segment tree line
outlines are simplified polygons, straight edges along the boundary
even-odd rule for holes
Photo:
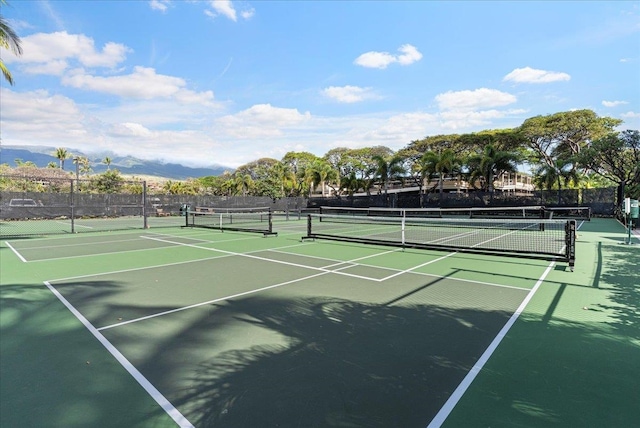
[[[204,193],[218,195],[243,195],[279,197],[311,195],[316,189],[322,196],[337,195],[352,195],[359,192],[368,193],[375,187],[386,192],[391,182],[399,182],[407,186],[416,186],[423,192],[443,192],[443,182],[448,178],[467,181],[473,188],[489,192],[494,191],[494,180],[504,173],[518,171],[519,166],[528,165],[536,188],[547,190],[584,187],[588,188],[618,186],[619,198],[626,196],[640,198],[640,133],[636,130],[616,131],[623,121],[608,117],[600,117],[591,110],[578,110],[528,118],[517,128],[481,131],[476,133],[429,136],[412,142],[395,152],[387,147],[378,146],[355,149],[333,148],[320,157],[308,152],[288,152],[282,159],[262,158],[243,165],[231,172],[218,176],[203,177],[184,183],[169,183],[166,190],[172,193]]]
[[[218,176],[206,176],[183,181],[167,181],[152,190],[156,194],[204,194],[226,196],[268,196],[274,198],[312,195],[316,190],[320,196],[351,195],[355,193],[386,192],[392,182],[419,188],[421,192],[443,192],[445,179],[465,180],[474,189],[493,193],[495,179],[506,172],[515,172],[524,165],[529,166],[535,187],[545,190],[618,186],[618,200],[626,196],[640,199],[640,133],[636,130],[616,131],[623,121],[608,117],[600,117],[590,110],[578,110],[528,118],[517,128],[480,131],[476,133],[429,136],[412,142],[396,152],[382,145],[355,149],[342,147],[331,149],[321,157],[308,152],[288,152],[282,159],[260,158]],[[117,169],[110,170],[111,158],[104,158],[109,170],[91,177],[97,184],[93,188],[108,192],[121,191],[124,180]],[[83,157],[74,157],[63,148],[58,148],[54,154],[60,164],[53,163],[48,167],[63,169],[65,160],[73,157],[76,167],[76,179],[91,172],[89,160]]]

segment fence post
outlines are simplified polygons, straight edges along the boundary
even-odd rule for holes
[[[75,198],[74,185],[74,181],[72,178],[70,181],[70,189],[71,207],[70,205],[71,211],[71,233],[75,233]]]
[[[142,184],[143,188],[142,195],[142,205],[143,223],[143,227],[144,229],[148,229],[147,206],[147,192],[146,181],[143,181]]]

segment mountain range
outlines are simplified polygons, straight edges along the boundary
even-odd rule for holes
[[[233,168],[229,168],[221,165],[214,165],[210,167],[196,168],[173,163],[168,163],[138,159],[130,156],[118,156],[114,154],[109,154],[102,156],[84,154],[78,150],[69,150],[69,152],[89,159],[92,173],[101,173],[107,170],[107,165],[103,162],[107,155],[111,160],[110,169],[116,169],[123,174],[152,176],[162,178],[181,180],[206,176],[215,176],[220,175],[226,171],[233,172]],[[54,155],[56,148],[40,146],[8,146],[2,145],[0,149],[0,163],[5,163],[14,166],[17,159],[23,162],[32,162],[39,167],[45,167],[52,162],[58,165],[59,161]],[[70,158],[63,164],[66,170],[73,171],[75,167]]]

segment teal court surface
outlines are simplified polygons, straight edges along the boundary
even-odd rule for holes
[[[307,231],[305,219],[273,222],[277,236],[182,227],[153,225],[149,229],[55,235],[25,239],[5,238],[0,243],[0,407],[0,427],[515,427],[630,427],[640,422],[640,239],[625,245],[626,230],[612,219],[597,219],[579,224],[574,273],[566,263],[515,257],[391,247],[325,240],[301,240]]]

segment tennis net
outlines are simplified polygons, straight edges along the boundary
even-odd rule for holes
[[[196,207],[195,211],[189,210],[186,214],[186,227],[193,227],[208,228],[212,229],[261,233],[264,235],[278,235],[273,230],[272,211],[268,208],[244,208],[238,209],[206,207]]]
[[[504,255],[527,258],[536,258],[568,262],[572,271],[575,261],[576,220],[544,219],[481,219],[398,217],[331,215],[327,214],[309,214],[307,222],[307,235],[302,239],[325,239],[410,248],[416,248]]]
[[[545,207],[545,211],[546,213],[545,217],[551,219],[555,218],[562,219],[572,219],[589,221],[591,220],[592,212],[590,207],[578,206],[573,207]]]
[[[476,218],[545,218],[545,210],[543,206],[500,207],[481,207],[459,208],[392,208],[370,207],[366,208],[354,207],[332,207],[324,206],[320,208],[320,214],[325,214],[355,216],[361,216],[406,217],[441,218],[453,217]]]

